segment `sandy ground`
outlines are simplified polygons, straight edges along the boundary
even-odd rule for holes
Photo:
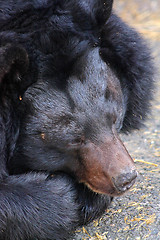
[[[152,114],[146,124],[145,128],[128,136],[121,136],[125,144],[130,153],[135,160],[135,163],[139,172],[139,176],[137,182],[127,195],[115,199],[110,207],[102,217],[102,218],[86,227],[78,230],[76,235],[73,240],[134,240],[143,240],[147,239],[154,240],[160,240],[160,80],[159,82],[160,74],[159,68],[160,64],[160,0],[115,0],[114,7],[115,11],[127,22],[134,27],[147,38],[152,49],[155,60],[155,64],[157,67],[157,73],[155,77],[157,81],[155,93],[155,99],[153,102],[153,109]]]

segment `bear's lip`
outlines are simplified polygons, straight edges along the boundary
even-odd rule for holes
[[[135,178],[132,179],[134,180],[125,183],[121,185],[116,185],[113,177],[110,177],[103,172],[103,173],[100,178],[100,176],[93,176],[92,174],[92,177],[88,178],[84,176],[85,177],[81,179],[80,182],[84,183],[86,186],[94,192],[98,193],[99,194],[103,194],[113,196],[118,196],[122,195],[128,191],[134,184],[136,181],[137,176],[137,172],[136,170],[132,170],[135,172]]]
[[[123,195],[124,194],[129,191],[134,184],[136,180],[135,179],[133,184],[130,184],[130,186],[128,186],[123,190],[120,191],[114,186],[108,190],[107,191],[105,187],[103,188],[98,188],[96,187],[92,184],[88,182],[88,183],[85,182],[84,184],[90,189],[94,192],[99,193],[97,194],[101,194],[108,195],[114,197]]]
[[[92,181],[83,181],[83,180],[79,182],[83,183],[90,189],[94,192],[99,193],[97,194],[102,194],[112,196],[112,197],[117,196],[123,195],[125,193],[132,187],[134,183],[129,187],[122,191],[119,191],[117,187],[112,183],[106,183],[106,184],[98,182],[93,183]]]
[[[83,183],[90,189],[94,192],[98,193],[99,194],[108,195],[113,197],[123,195],[126,191],[130,190],[128,189],[125,191],[121,192],[116,189],[116,187],[112,186],[113,187],[107,190],[106,189],[105,187],[98,188],[92,184],[88,182],[86,183],[87,182]]]

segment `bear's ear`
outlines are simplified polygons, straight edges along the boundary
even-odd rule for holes
[[[94,17],[98,25],[98,26],[102,26],[107,21],[110,16],[112,9],[113,0],[83,0],[83,5],[86,11],[87,12],[88,12],[90,16]]]
[[[87,1],[93,4],[92,6],[91,4],[91,10],[95,15],[95,17],[99,26],[100,26],[104,25],[106,21],[107,21],[110,16],[112,9],[113,0],[89,0]]]
[[[19,92],[22,85],[22,90],[23,88],[23,84],[21,81],[28,68],[29,63],[28,56],[26,51],[23,47],[10,44],[7,44],[7,45],[0,47],[0,89],[3,94],[4,95],[11,92],[15,91]]]
[[[82,30],[89,30],[89,31],[98,27],[98,29],[103,27],[103,26],[110,16],[111,15],[113,0],[73,0],[67,2],[66,9],[69,9],[71,12],[73,19]]]

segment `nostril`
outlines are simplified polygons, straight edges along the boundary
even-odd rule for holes
[[[123,192],[124,192],[130,188],[132,187],[135,182],[137,175],[137,171],[135,170],[132,171],[124,174],[122,174],[115,178],[112,178],[114,184],[118,191]]]

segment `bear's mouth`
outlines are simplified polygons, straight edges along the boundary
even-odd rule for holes
[[[123,184],[117,184],[115,183],[115,179],[113,178],[109,181],[104,181],[104,179],[103,178],[101,182],[100,178],[98,181],[93,181],[93,178],[92,180],[87,182],[85,180],[84,183],[85,185],[94,192],[98,193],[99,194],[104,194],[109,195],[114,197],[115,196],[119,196],[124,194],[125,193],[135,184],[137,175],[137,171],[133,171],[133,176],[131,181],[126,180]]]

